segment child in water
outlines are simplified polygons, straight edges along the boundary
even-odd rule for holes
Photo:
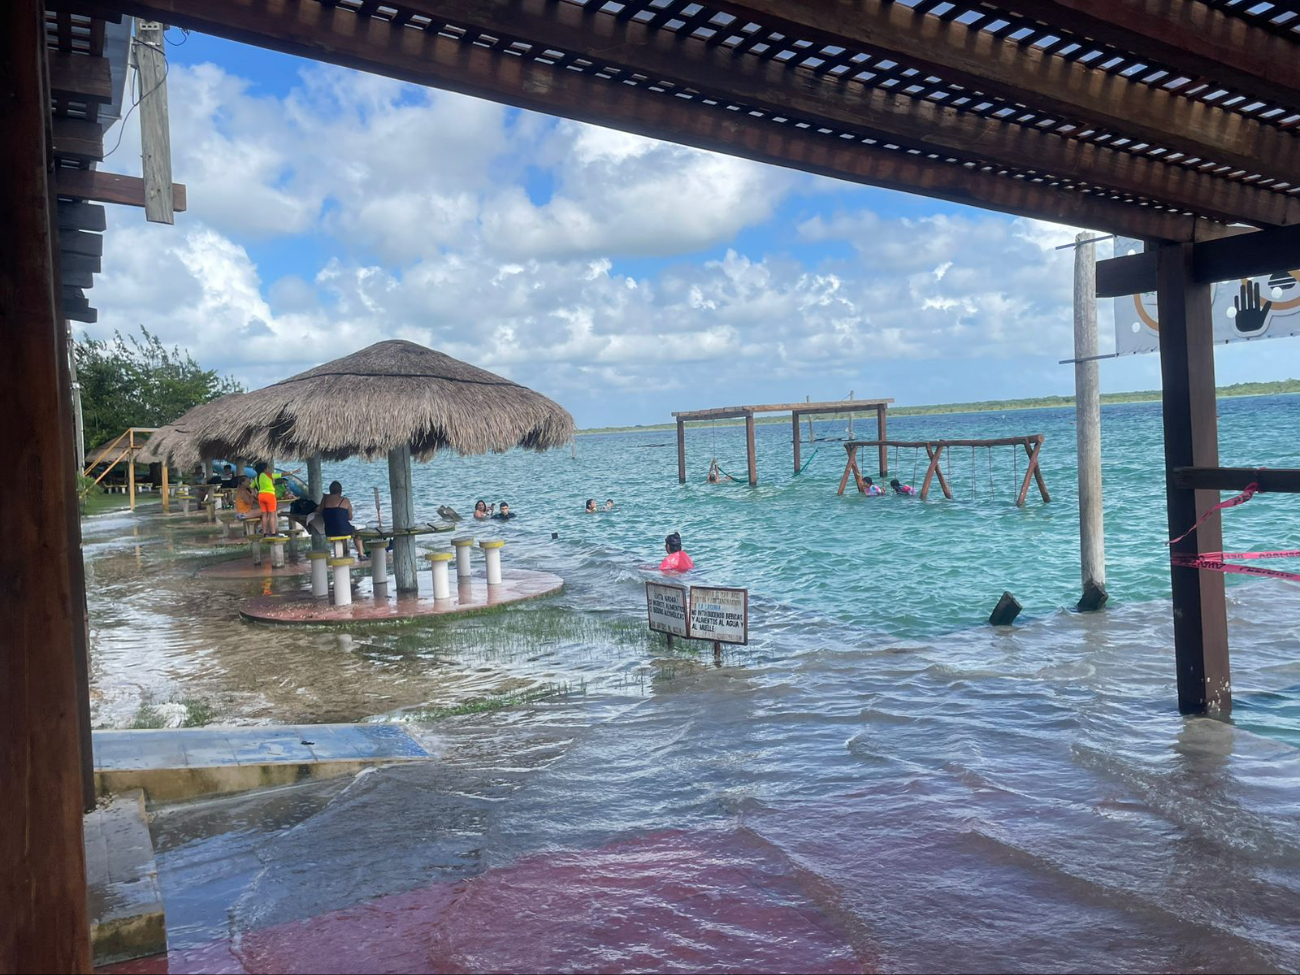
[[[868,496],[880,496],[885,493],[882,489],[874,484],[872,477],[862,477],[859,485],[860,490]]]
[[[907,496],[914,496],[917,494],[916,489],[909,485],[900,484],[899,480],[895,478],[890,481],[890,485],[896,494]]]
[[[694,568],[694,564],[690,557],[682,548],[682,541],[679,533],[673,532],[666,537],[665,548],[667,554],[659,566],[660,572],[686,572]]]

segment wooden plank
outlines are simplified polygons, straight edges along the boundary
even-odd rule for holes
[[[92,270],[74,269],[60,269],[58,281],[59,285],[64,288],[82,288],[87,289],[92,288],[94,283]]]
[[[97,308],[92,307],[84,296],[78,297],[69,296],[68,289],[65,289],[62,308],[64,317],[72,321],[90,324],[97,323]]]
[[[87,202],[62,200],[58,205],[58,224],[60,231],[79,230],[102,232],[106,230],[106,212],[103,206]]]
[[[792,421],[792,433],[793,455],[794,474],[797,475],[801,473],[801,444],[800,417],[798,412],[791,413]]]
[[[110,63],[107,58],[51,50],[48,54],[49,74],[53,97],[98,104],[110,104],[113,98]]]
[[[834,413],[867,412],[894,402],[892,398],[814,403],[809,402],[790,404],[761,404],[741,406],[730,406],[691,411],[679,411],[671,414],[684,420],[737,418],[750,414],[787,412],[814,413],[818,414]]]
[[[1218,451],[1210,284],[1194,281],[1192,247],[1170,245],[1158,250],[1159,302],[1161,310],[1160,351],[1169,538],[1181,536],[1219,501],[1218,492],[1193,490],[1176,485],[1172,472],[1179,467],[1218,467]],[[1178,701],[1181,713],[1228,713],[1231,708],[1230,671],[1223,575],[1170,563]],[[1222,551],[1221,517],[1215,512],[1195,531],[1170,546],[1170,555],[1196,557],[1200,552]]]
[[[1041,433],[1032,435],[984,439],[934,439],[926,441],[886,440],[863,440],[847,441],[845,446],[880,446],[908,448],[917,448],[940,445],[948,447],[986,447],[1041,443],[1045,439]]]
[[[140,207],[144,207],[146,198],[143,179],[135,177],[97,171],[60,169],[57,174],[57,191],[60,196]],[[184,185],[173,183],[173,209],[183,212],[186,208],[186,189]]]
[[[676,424],[677,428],[677,454],[679,483],[685,484],[686,480],[686,462],[685,439],[684,420],[678,419]]]
[[[62,254],[81,254],[101,257],[103,252],[103,235],[79,230],[60,230],[58,237],[59,249]]]
[[[1114,298],[1156,291],[1156,253],[1152,250],[1132,255],[1126,255],[1096,262],[1096,298]]]
[[[1248,485],[1255,484],[1261,493],[1300,493],[1300,469],[1282,469],[1177,467],[1172,470],[1172,479],[1175,486],[1181,489],[1194,489],[1214,491],[1243,491]]]
[[[1300,199],[1246,183],[1222,179],[1185,167],[1040,130],[1036,127],[982,116],[887,88],[862,86],[772,59],[736,57],[728,47],[681,32],[660,31],[642,22],[593,12],[597,6],[524,0],[507,4],[496,0],[403,0],[415,12],[473,26],[498,36],[521,37],[548,48],[586,54],[600,65],[670,83],[745,106],[868,135],[897,140],[919,149],[942,148],[964,159],[977,159],[1072,179],[1171,203],[1216,219],[1257,221],[1268,226],[1300,223]]]
[[[156,21],[139,21],[136,26],[137,35],[135,53],[141,96],[139,103],[143,181],[145,190],[145,213],[147,221],[174,224],[172,200],[172,167],[166,79],[168,70],[164,45],[164,26]]]
[[[84,635],[84,589],[81,585],[80,538],[74,492],[72,428],[63,323],[58,314],[55,284],[54,212],[48,177],[53,161],[48,123],[51,99],[46,62],[45,11],[39,0],[9,0],[0,7],[0,179],[0,317],[9,381],[0,388],[0,449],[13,481],[29,493],[24,504],[0,506],[0,529],[7,543],[0,552],[0,626],[5,636],[0,663],[0,782],[4,782],[5,809],[0,821],[0,905],[0,972],[89,972],[91,964],[82,829],[82,791],[77,669],[79,630]]]
[[[1031,446],[1028,442],[1023,446],[1029,458],[1029,464],[1027,473],[1032,473],[1044,503],[1050,503],[1051,498],[1046,487],[1044,477],[1042,473],[1039,455],[1042,447],[1041,441]]]
[[[1258,276],[1300,267],[1300,227],[1285,227],[1243,233],[1220,239],[1200,242],[1194,247],[1192,256],[1194,280],[1198,283],[1214,283]],[[1097,296],[1101,298],[1118,297],[1155,291],[1157,286],[1156,261],[1153,250],[1135,255],[1127,255],[1097,262]]]
[[[82,275],[99,273],[101,269],[101,257],[94,255],[61,252],[60,263],[60,272],[65,281],[68,275]],[[86,285],[76,285],[80,287],[86,287]]]
[[[68,117],[54,117],[53,122],[53,147],[56,155],[84,161],[101,161],[104,155],[102,127],[100,123]]]
[[[886,408],[882,406],[877,409],[877,427],[878,439],[883,442],[879,445],[880,475],[883,479],[889,475],[888,458],[888,447],[884,442],[887,438]]]
[[[755,439],[754,417],[751,413],[746,415],[746,436],[747,450],[748,482],[751,487],[757,486],[758,482]]]
[[[113,9],[242,42],[560,116],[813,173],[969,205],[1147,239],[1189,241],[1215,234],[1220,225],[1188,215],[1056,188],[1046,182],[1002,176],[995,172],[830,137],[791,125],[640,88],[493,51],[421,30],[395,26],[378,18],[362,19],[346,8],[270,0],[114,0]]]
[[[837,494],[841,496],[844,494],[850,476],[856,468],[856,447],[850,443],[846,445],[847,456],[845,469],[840,483],[838,489]]]
[[[1142,59],[1194,78],[1207,78],[1226,88],[1291,107],[1300,106],[1300,45],[1205,3],[1171,3],[1167,0],[1007,0],[1004,7],[1124,51],[1140,52]]]
[[[1043,52],[1032,45],[1023,45],[936,15],[917,13],[904,4],[877,0],[848,0],[793,3],[788,0],[717,0],[716,7],[792,37],[895,57],[913,68],[932,72],[941,79],[1009,99],[1053,114],[1100,124],[1120,134],[1291,183],[1300,169],[1300,138],[1242,115],[1176,95],[1159,86],[1146,85]]]
[[[921,444],[926,450],[929,461],[919,496],[921,500],[926,500],[933,477],[938,470],[939,459],[939,455],[929,443]]]

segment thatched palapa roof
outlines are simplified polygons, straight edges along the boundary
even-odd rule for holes
[[[569,443],[574,433],[574,418],[558,404],[530,389],[441,353],[408,341],[390,339],[240,397],[237,403],[203,414],[196,430],[202,452],[210,455],[214,444],[240,456],[311,457],[339,460],[358,455],[374,459],[407,445],[415,458],[425,461],[443,449],[469,455],[506,451],[516,446],[539,451]]]
[[[220,442],[200,443],[199,436],[205,425],[205,417],[210,418],[232,415],[238,408],[237,404],[244,393],[231,393],[195,407],[177,419],[155,431],[139,454],[138,459],[141,463],[161,462],[180,469],[190,468],[221,453],[227,453]]]

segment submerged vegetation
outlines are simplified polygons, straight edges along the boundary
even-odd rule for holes
[[[216,717],[216,710],[209,702],[189,696],[158,703],[146,694],[145,699],[141,702],[129,727],[132,730],[145,730],[183,727],[188,728],[205,726],[212,723]]]

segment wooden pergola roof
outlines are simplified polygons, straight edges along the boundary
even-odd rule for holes
[[[852,181],[1153,240],[1188,242],[1224,235],[1229,222],[1270,228],[1300,223],[1300,16],[1294,4],[1225,0],[711,0],[289,0],[53,0],[76,7],[126,12],[244,42],[570,118]]]

